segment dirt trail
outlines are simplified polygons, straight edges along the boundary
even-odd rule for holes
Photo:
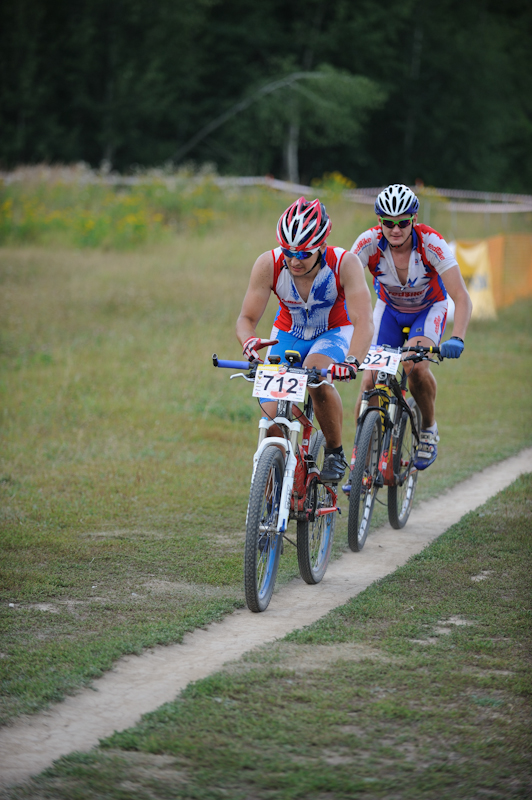
[[[121,730],[136,723],[141,715],[172,699],[191,681],[200,679],[217,670],[226,662],[237,658],[256,645],[272,640],[311,623],[403,564],[467,513],[510,484],[523,472],[532,471],[532,447],[517,456],[490,467],[437,498],[423,503],[413,512],[405,530],[397,532],[386,526],[371,533],[361,554],[348,553],[329,567],[324,579],[318,586],[309,586],[299,579],[293,581],[274,596],[267,612],[257,615],[245,610],[237,611],[219,623],[186,635],[182,644],[151,649],[140,656],[130,656],[120,659],[113,670],[94,682],[92,689],[87,689],[46,711],[24,719],[0,731],[0,785],[8,785],[20,782],[39,772],[60,756],[76,750],[88,750],[115,730]]]

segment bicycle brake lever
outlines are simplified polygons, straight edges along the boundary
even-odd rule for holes
[[[334,385],[327,380],[323,380],[319,383],[313,384],[308,383],[307,386],[310,388],[317,388],[322,385],[327,385],[332,387]]]
[[[237,373],[230,376],[230,381],[234,378],[242,378],[249,382],[254,382],[254,377],[250,377],[242,373]]]

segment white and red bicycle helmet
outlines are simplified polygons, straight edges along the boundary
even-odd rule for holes
[[[374,208],[375,212],[378,216],[397,216],[405,213],[414,214],[419,210],[419,202],[417,197],[414,193],[408,186],[400,184],[392,184],[381,191],[377,197]]]
[[[277,238],[281,246],[292,251],[305,251],[318,249],[325,241],[331,229],[332,225],[324,205],[317,199],[307,202],[304,197],[300,197],[280,217],[277,227]]]

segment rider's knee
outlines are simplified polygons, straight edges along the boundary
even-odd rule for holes
[[[330,384],[328,385],[324,385],[311,389],[309,386],[309,392],[312,398],[314,405],[318,404],[327,403],[327,401],[331,400],[333,395],[332,389],[334,389],[334,394],[337,395],[335,387]]]
[[[411,370],[408,376],[408,381],[409,387],[420,388],[431,385],[432,387],[436,382],[435,377],[430,369],[430,365],[427,361],[415,364],[415,368]]]
[[[372,371],[368,370],[364,370],[360,373],[362,377],[360,387],[360,392],[368,391],[373,388],[374,382],[374,377]]]

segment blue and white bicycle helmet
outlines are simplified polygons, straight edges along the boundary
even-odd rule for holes
[[[387,187],[379,193],[375,202],[375,213],[379,216],[389,215],[390,216],[396,216],[407,213],[412,214],[416,213],[419,208],[419,202],[417,197],[414,193],[408,186],[401,184],[394,184]]]

